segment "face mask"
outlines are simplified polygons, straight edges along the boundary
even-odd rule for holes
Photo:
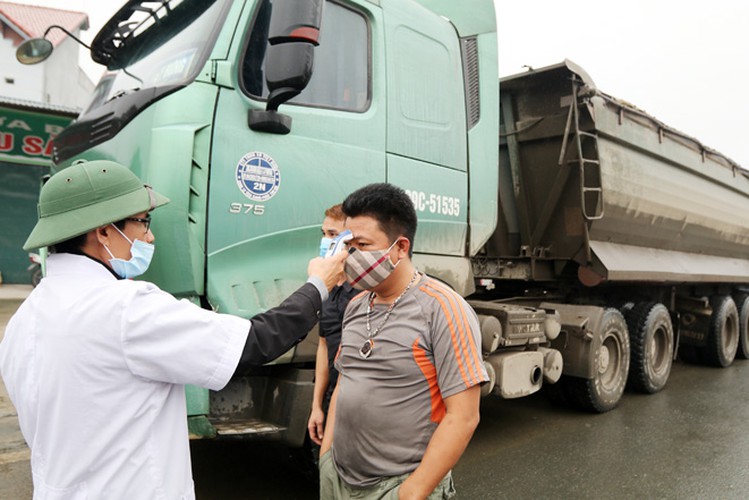
[[[322,237],[321,239],[320,246],[320,255],[321,257],[325,257],[327,252],[334,240],[334,239],[326,237]]]
[[[132,278],[142,275],[148,269],[155,249],[154,245],[145,242],[137,239],[133,242],[113,224],[111,224],[131,245],[130,252],[132,257],[128,260],[121,259],[115,257],[106,245],[103,246],[112,257],[109,262],[114,272],[122,278]]]
[[[384,281],[392,273],[399,263],[393,264],[388,256],[390,250],[394,247],[398,240],[395,241],[388,249],[376,251],[362,251],[354,248],[348,257],[345,262],[345,272],[349,283],[353,287],[362,290],[370,290],[374,288]]]

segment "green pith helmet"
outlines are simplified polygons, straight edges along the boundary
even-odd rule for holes
[[[41,189],[38,207],[39,220],[22,248],[26,251],[60,243],[102,226],[118,221],[136,214],[154,209],[169,202],[169,199],[145,186],[139,178],[127,168],[115,162],[103,160],[77,163],[53,175]]]

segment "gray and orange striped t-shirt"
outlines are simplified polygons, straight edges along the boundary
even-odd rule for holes
[[[371,486],[382,478],[409,473],[419,465],[432,435],[445,413],[444,399],[488,380],[482,359],[479,324],[475,313],[456,292],[436,280],[424,276],[403,296],[385,325],[375,337],[373,351],[366,360],[360,354],[360,349],[367,339],[366,314],[369,293],[363,293],[351,300],[344,317],[341,345],[336,362],[339,375],[332,454],[333,461],[341,478],[351,486]],[[375,304],[370,320],[372,331],[384,320],[387,305]]]

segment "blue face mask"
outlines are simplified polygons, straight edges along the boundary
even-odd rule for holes
[[[112,257],[109,262],[114,272],[122,278],[131,278],[139,276],[146,272],[150,264],[155,249],[154,245],[145,242],[137,239],[133,242],[113,224],[112,225],[131,245],[130,251],[131,255],[131,259],[127,260],[114,257],[114,256],[106,245],[103,246]]]
[[[325,257],[327,252],[334,240],[334,239],[326,237],[322,237],[321,239],[320,246],[320,255],[321,257]]]

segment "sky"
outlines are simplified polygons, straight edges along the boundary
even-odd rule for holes
[[[524,65],[538,68],[570,59],[586,70],[601,91],[634,104],[668,125],[699,140],[706,146],[718,151],[749,169],[749,148],[744,121],[749,113],[749,29],[745,28],[749,17],[749,2],[741,0],[577,0],[570,2],[555,0],[494,0],[498,23],[499,69],[501,77],[525,71]],[[92,27],[81,35],[88,43],[110,16],[124,4],[124,0],[9,0],[17,2],[87,12]],[[87,51],[82,50],[82,66],[95,82],[104,68],[89,61]]]
[[[667,125],[689,135],[737,162],[745,168],[749,168],[749,141],[746,137],[749,127],[743,120],[749,120],[749,32],[746,25],[749,20],[749,2],[737,0],[696,1],[692,0],[577,0],[570,2],[547,0],[496,0],[498,23],[499,67],[501,76],[523,72],[523,64],[538,68],[570,59],[586,70],[599,90],[634,104]]]

